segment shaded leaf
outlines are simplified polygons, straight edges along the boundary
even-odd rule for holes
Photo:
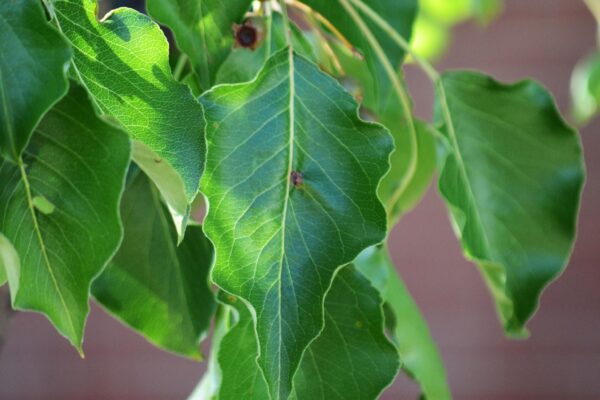
[[[440,176],[439,189],[447,203],[456,229],[467,257],[478,264],[494,296],[506,332],[515,335],[525,335],[525,324],[537,308],[541,291],[562,271],[569,257],[575,237],[576,218],[584,176],[581,145],[578,134],[562,120],[550,95],[537,82],[525,81],[512,85],[504,85],[480,73],[456,71],[442,75],[436,106],[436,120],[451,145]]]
[[[400,48],[374,23],[359,10],[351,4],[352,0],[306,0],[302,1],[325,17],[364,57],[374,84],[364,89],[369,92],[365,95],[374,99],[378,109],[382,103],[386,102],[393,90],[393,86],[384,66],[384,62],[377,53],[374,46],[379,46],[385,54],[386,60],[393,68],[397,68],[402,62],[405,52]],[[409,42],[412,31],[412,27],[417,15],[418,5],[418,0],[359,0],[378,14],[386,21],[404,38]],[[359,28],[346,9],[345,5],[354,8],[375,38],[376,43],[371,43],[367,35]]]
[[[410,138],[406,129],[391,121],[388,123],[384,122],[393,134],[395,141],[395,150],[392,154],[390,171],[383,179],[379,189],[379,194],[387,209],[389,218],[392,223],[396,221],[403,215],[412,210],[420,201],[427,191],[432,181],[436,167],[436,149],[434,137],[430,127],[420,121],[414,121],[417,133],[417,164],[415,172],[407,186],[402,188],[401,183],[409,166],[410,154]]]
[[[418,307],[395,268],[389,255],[387,248],[371,247],[363,252],[355,261],[358,270],[368,277],[381,294],[389,306],[393,318],[387,321],[391,329],[403,369],[420,384],[425,399],[437,400],[452,399],[443,362],[436,345],[429,331],[427,324]]]
[[[105,271],[94,281],[92,292],[96,299],[112,314],[161,348],[189,357],[200,359],[199,343],[209,328],[214,309],[214,298],[208,283],[208,274],[212,259],[212,247],[204,235],[200,226],[190,226],[181,245],[177,246],[177,235],[166,208],[160,201],[157,191],[144,174],[138,173],[124,193],[121,210],[124,227],[124,239],[119,250]]]
[[[384,335],[384,321],[381,298],[378,292],[360,272],[351,265],[340,270],[325,301],[325,326],[323,332],[307,349],[298,372],[294,379],[294,393],[292,399],[351,400],[376,399],[385,388],[391,384],[398,371],[400,364],[396,350]]]
[[[374,399],[391,383],[399,368],[398,356],[395,349],[387,339],[383,331],[382,301],[377,291],[373,288],[365,277],[352,266],[346,266],[338,272],[325,301],[325,325],[322,333],[307,349],[294,380],[294,390],[291,399],[344,399]],[[239,313],[239,321],[223,339],[219,356],[223,377],[219,398],[224,400],[231,399],[268,399],[267,385],[256,363],[257,347],[251,315],[246,307],[234,298],[230,298]]]
[[[148,13],[160,23],[169,27],[173,32],[177,43],[180,49],[187,54],[204,90],[209,89],[215,81],[217,71],[233,47],[234,39],[232,31],[232,24],[241,22],[245,14],[250,8],[252,0],[227,0],[226,4],[221,0],[147,0]]]
[[[182,237],[189,212],[189,205],[197,193],[204,160],[205,146],[202,134],[204,125],[201,107],[193,97],[189,89],[173,79],[168,61],[168,44],[160,28],[148,17],[132,9],[120,8],[109,13],[101,22],[95,16],[96,0],[54,0],[53,5],[54,12],[63,32],[71,42],[75,50],[74,65],[76,75],[81,79],[102,111],[114,117],[135,140],[133,157],[137,163],[156,184],[174,216],[180,238]]]
[[[97,118],[83,88],[72,87],[69,94],[46,114],[33,136],[18,166],[5,160],[0,162],[0,230],[12,244],[20,257],[20,263],[6,263],[13,306],[20,309],[38,311],[47,316],[61,333],[67,337],[80,351],[84,326],[89,309],[88,298],[91,281],[103,268],[115,252],[121,240],[122,232],[118,207],[130,154],[130,146],[126,134]],[[33,204],[34,197],[44,197],[56,207],[52,213],[42,213]],[[3,260],[10,256],[10,249],[4,244],[0,249]]]
[[[217,255],[211,278],[224,290],[241,298],[253,307],[261,355],[258,361],[265,374],[273,398],[285,398],[290,394],[292,377],[306,347],[323,327],[323,299],[336,268],[349,262],[363,249],[384,239],[386,215],[376,195],[377,185],[387,170],[392,143],[388,132],[381,126],[364,122],[357,117],[357,103],[333,80],[308,61],[286,49],[274,55],[254,81],[246,84],[218,86],[201,98],[206,110],[209,155],[202,185],[210,205],[204,229],[215,246]]]
[[[390,130],[395,142],[395,150],[392,154],[390,161],[391,165],[389,171],[382,181],[378,191],[380,199],[386,206],[390,225],[396,222],[404,214],[410,211],[416,206],[431,184],[436,166],[436,146],[432,129],[424,122],[414,119],[417,152],[415,169],[407,185],[403,186],[403,181],[409,171],[412,152],[410,131],[402,115],[402,105],[398,96],[392,93],[387,97],[383,103],[378,104],[367,89],[375,84],[373,77],[370,73],[366,63],[355,58],[342,46],[334,45],[333,48],[346,74],[341,80],[346,87],[353,92],[354,96],[362,101],[363,112],[384,125]],[[399,73],[399,80],[403,78]]]
[[[0,155],[16,163],[40,120],[52,105],[65,95],[68,89],[68,84],[65,72],[72,55],[68,43],[57,30],[48,24],[40,1],[22,0],[13,0],[0,2],[0,77]]]

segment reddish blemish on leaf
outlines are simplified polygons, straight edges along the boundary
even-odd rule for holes
[[[291,182],[296,188],[300,187],[303,183],[304,181],[302,173],[296,171],[292,171],[290,175]]]

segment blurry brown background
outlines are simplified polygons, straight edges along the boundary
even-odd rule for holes
[[[530,325],[532,336],[528,341],[509,341],[504,338],[491,301],[475,266],[465,261],[448,222],[445,209],[433,187],[418,209],[404,219],[391,237],[394,259],[414,296],[428,320],[446,363],[455,399],[509,400],[528,399],[600,399],[600,226],[600,131],[599,121],[582,130],[589,172],[579,228],[579,239],[570,265],[562,277],[545,292],[540,310]],[[202,374],[203,366],[159,351],[97,309],[93,308],[87,329],[84,361],[53,329],[43,317],[28,313],[18,314],[11,322],[5,348],[0,355],[0,399],[184,399],[191,391]],[[595,47],[596,24],[581,0],[507,0],[505,14],[486,30],[472,24],[460,26],[456,31],[453,45],[440,68],[471,68],[482,69],[505,81],[531,77],[541,80],[555,95],[563,112],[568,110],[569,75],[576,60]],[[419,72],[409,67],[408,78],[420,116],[429,117],[433,97],[429,84]],[[417,399],[418,387],[404,378],[400,378],[383,399]]]

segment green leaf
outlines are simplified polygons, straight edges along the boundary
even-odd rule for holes
[[[0,155],[16,163],[27,145],[34,130],[43,116],[68,90],[68,84],[65,73],[72,54],[67,41],[47,21],[40,1],[22,0],[13,0],[0,2],[0,77]]]
[[[525,81],[512,85],[504,85],[482,74],[458,71],[442,75],[436,106],[436,119],[451,146],[441,173],[439,184],[440,191],[447,203],[467,257],[478,264],[494,296],[506,332],[513,335],[526,334],[525,325],[536,309],[542,290],[561,273],[570,255],[575,236],[576,221],[584,175],[582,151],[578,134],[562,120],[553,100],[544,88],[532,81]]]
[[[225,304],[231,305],[238,313],[238,321],[222,339],[218,351],[218,361],[221,373],[220,388],[218,392],[218,399],[223,400],[254,399],[270,399],[270,394],[262,372],[257,363],[258,352],[257,343],[252,315],[247,307],[234,296],[220,292],[219,298]]]
[[[253,25],[261,34],[262,38],[255,49],[241,47],[233,50],[229,55],[219,70],[216,80],[218,84],[227,83],[237,83],[246,82],[252,80],[264,65],[265,61],[273,54],[287,46],[287,42],[283,17],[280,13],[273,13],[270,17],[266,16],[260,16],[248,18],[245,22]],[[292,46],[297,53],[315,62],[312,46],[298,26],[291,21],[290,22],[292,36]]]
[[[413,209],[420,201],[431,184],[436,168],[436,147],[432,128],[420,121],[415,121],[417,136],[417,162],[415,172],[407,186],[403,189],[402,181],[409,167],[411,150],[409,131],[396,119],[388,121],[382,121],[391,131],[395,140],[395,150],[392,154],[390,170],[381,183],[379,190],[379,194],[387,209],[389,218],[392,223],[396,222],[400,217]]]
[[[350,265],[339,271],[325,300],[325,325],[321,334],[306,351],[294,380],[294,390],[290,399],[344,399],[374,399],[391,383],[399,368],[398,356],[394,347],[387,339],[383,331],[382,301],[378,293],[361,273]],[[257,347],[251,313],[237,300],[235,304],[239,314],[239,321],[223,339],[219,356],[223,377],[219,398],[223,400],[231,399],[268,398],[267,386],[256,363]]]
[[[584,124],[600,112],[600,52],[596,52],[579,61],[574,70],[571,79],[572,114],[577,123]]]
[[[379,125],[366,123],[358,118],[356,102],[338,83],[307,60],[286,49],[272,57],[254,81],[244,84],[219,86],[200,98],[205,107],[209,148],[206,171],[202,183],[210,205],[205,225],[207,235],[215,245],[217,255],[212,277],[218,286],[248,302],[253,308],[261,354],[258,361],[265,374],[273,398],[285,398],[290,394],[292,377],[308,344],[318,335],[323,323],[323,298],[338,267],[352,261],[361,250],[384,239],[386,230],[386,215],[376,195],[378,183],[389,167],[388,159],[392,144],[389,133]]]
[[[354,92],[355,97],[362,100],[363,112],[380,122],[390,130],[395,142],[395,150],[392,154],[390,170],[381,183],[378,193],[388,212],[388,217],[391,225],[396,222],[401,216],[414,208],[426,192],[432,181],[436,166],[436,148],[433,129],[422,121],[414,120],[417,152],[414,173],[412,173],[409,181],[405,186],[403,181],[411,166],[411,133],[401,113],[402,107],[399,97],[392,93],[388,97],[383,103],[377,105],[377,100],[372,97],[367,89],[375,84],[373,77],[370,73],[366,64],[352,56],[346,49],[338,45],[334,45],[333,49],[346,74],[341,80],[348,88]],[[403,80],[403,76],[398,77]]]
[[[177,247],[177,235],[166,208],[160,201],[157,191],[144,174],[139,173],[132,180],[124,194],[121,209],[124,227],[124,237],[122,245],[106,270],[94,281],[92,292],[96,299],[113,315],[163,349],[200,360],[199,343],[209,328],[215,305],[213,294],[208,284],[208,274],[212,259],[212,247],[203,234],[200,226],[190,226],[181,245]]]
[[[369,93],[365,95],[376,99],[378,106],[385,102],[393,90],[393,85],[383,63],[388,62],[392,68],[397,68],[401,63],[405,54],[403,50],[397,46],[389,36],[352,4],[354,0],[304,0],[303,2],[318,12],[331,22],[335,27],[364,57],[374,81],[373,85],[365,88]],[[418,0],[356,0],[363,3],[377,13],[386,21],[403,37],[409,42],[413,24],[417,16]],[[352,8],[357,12],[376,42],[371,41],[369,37],[354,20],[346,7]],[[380,47],[386,59],[382,58],[375,47]]]
[[[354,262],[357,267],[373,284],[381,293],[393,313],[392,333],[404,370],[419,383],[426,399],[437,400],[451,399],[451,395],[443,362],[424,318],[393,264],[390,258],[387,248],[371,247],[363,252]]]
[[[0,230],[13,245],[20,257],[20,263],[12,262],[5,263],[14,307],[41,312],[47,316],[61,333],[67,337],[80,351],[85,320],[89,311],[88,299],[91,281],[104,267],[115,252],[121,240],[122,232],[118,207],[130,154],[130,145],[126,135],[97,117],[83,89],[74,86],[68,95],[46,114],[33,136],[18,165],[5,160],[0,162]],[[40,212],[33,204],[34,197],[44,197],[56,207],[51,214]],[[0,249],[4,260],[11,256],[10,249],[3,245]]]
[[[340,270],[325,301],[325,326],[323,332],[310,346],[304,356],[298,373],[294,378],[294,393],[291,399],[351,400],[376,399],[385,388],[391,384],[398,371],[400,364],[395,347],[389,342],[384,333],[384,320],[381,297],[378,292],[360,272],[351,265]]]
[[[75,49],[74,66],[76,75],[80,78],[101,110],[116,119],[136,141],[133,156],[135,161],[156,184],[174,216],[181,240],[189,212],[189,205],[196,196],[203,167],[205,148],[203,137],[204,122],[201,107],[186,86],[175,81],[172,76],[168,60],[168,44],[160,28],[146,16],[131,9],[123,8],[112,11],[100,22],[95,17],[96,0],[54,0],[53,9],[59,25]]]
[[[217,399],[221,384],[222,376],[220,367],[218,362],[218,358],[223,339],[230,330],[232,321],[230,307],[221,305],[217,309],[215,317],[214,328],[211,337],[211,353],[208,362],[207,368],[201,380],[187,400],[202,400]],[[234,342],[232,349],[238,348],[238,344]],[[251,353],[256,355],[255,346]]]
[[[8,279],[7,274],[8,271],[20,271],[20,264],[19,257],[17,253],[12,244],[4,235],[0,233],[0,286],[2,286],[6,283]]]
[[[177,44],[181,50],[187,54],[194,70],[200,79],[202,88],[206,90],[210,88],[214,82],[218,69],[227,57],[233,46],[234,38],[232,31],[232,25],[237,22],[241,22],[245,14],[250,8],[252,0],[227,0],[226,7],[222,0],[147,0],[148,13],[160,23],[167,26],[173,31]]]

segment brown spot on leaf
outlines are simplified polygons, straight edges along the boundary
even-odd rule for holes
[[[236,24],[233,25],[233,29],[235,40],[235,47],[240,47],[255,50],[259,41],[259,33],[258,29],[254,26],[251,20],[246,20],[242,25]]]

